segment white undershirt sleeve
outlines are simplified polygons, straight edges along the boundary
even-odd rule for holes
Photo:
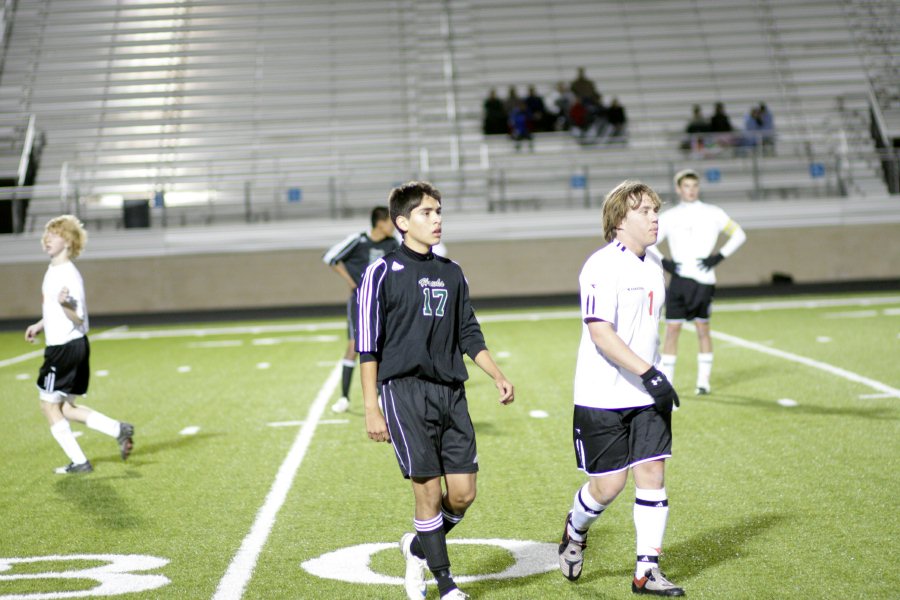
[[[723,232],[730,237],[728,239],[719,251],[723,256],[727,257],[733,254],[746,240],[746,234],[738,224],[731,220],[729,220]]]

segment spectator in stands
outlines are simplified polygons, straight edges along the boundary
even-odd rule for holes
[[[734,130],[726,111],[722,102],[717,102],[714,107],[714,111],[710,121],[710,131],[715,134],[715,140],[718,145],[725,146],[731,146],[733,142],[733,136],[729,133]]]
[[[587,139],[589,143],[604,142],[608,134],[609,125],[608,116],[608,108],[603,102],[603,98],[601,94],[597,94],[595,101],[585,100],[590,116],[590,124]]]
[[[534,149],[528,115],[528,111],[524,101],[519,100],[510,111],[508,119],[510,135],[515,143],[515,150],[520,152],[522,140],[527,140],[531,151]]]
[[[692,110],[692,116],[686,127],[685,132],[687,135],[683,140],[681,144],[681,149],[685,150],[702,151],[704,144],[704,137],[702,134],[710,132],[710,123],[703,115],[701,105],[694,104]]]
[[[507,120],[508,116],[504,104],[497,96],[496,89],[492,88],[489,93],[488,98],[484,101],[483,108],[483,131],[485,135],[508,134]]]
[[[591,124],[591,115],[585,103],[581,98],[575,97],[569,111],[569,129],[572,135],[579,139],[585,139],[589,128]]]
[[[507,115],[510,115],[513,109],[518,105],[521,100],[517,92],[516,87],[511,85],[508,89],[507,97],[504,102],[505,110],[506,108]]]
[[[534,85],[529,85],[528,90],[528,94],[525,99],[525,104],[531,131],[536,132],[548,131],[551,127],[548,114],[543,97],[538,94]]]
[[[607,117],[609,125],[608,139],[612,142],[616,142],[625,141],[627,134],[626,123],[627,125],[627,118],[625,108],[619,102],[617,98],[613,98],[607,110]]]
[[[723,103],[717,102],[714,108],[714,112],[710,120],[710,130],[716,133],[729,132],[733,131],[733,128],[730,119],[725,110]]]
[[[598,102],[599,94],[594,82],[586,76],[584,67],[579,67],[577,73],[577,78],[571,83],[570,88],[573,94],[584,103]]]
[[[762,133],[761,134],[763,124],[758,106],[752,106],[744,118],[744,132],[741,143],[741,146],[752,149],[756,148],[760,141]]]
[[[556,88],[546,102],[550,109],[555,112],[554,119],[553,129],[562,131],[570,128],[570,111],[575,101],[575,97],[565,82],[557,82]]]
[[[774,154],[775,131],[774,130],[774,118],[772,114],[768,109],[765,103],[761,102],[758,107],[758,121],[760,125],[760,133],[763,150],[768,156]]]

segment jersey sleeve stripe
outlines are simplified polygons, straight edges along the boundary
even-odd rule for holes
[[[377,293],[387,272],[386,263],[383,259],[378,259],[367,268],[357,292],[358,298],[358,320],[357,343],[359,352],[372,352],[376,350],[377,333],[380,327]]]
[[[339,262],[359,244],[360,234],[356,233],[348,235],[345,239],[331,247],[323,256],[323,262],[333,266]]]

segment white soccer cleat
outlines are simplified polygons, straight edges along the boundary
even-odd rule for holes
[[[425,560],[417,557],[410,550],[411,545],[416,535],[412,533],[404,533],[400,540],[400,547],[401,553],[406,563],[406,567],[404,579],[404,587],[409,600],[421,600],[425,598],[427,589],[426,582],[427,564]]]
[[[455,588],[446,594],[441,596],[441,600],[467,600],[471,597],[457,588]]]
[[[335,413],[343,413],[348,411],[350,404],[348,397],[340,397],[331,407],[331,411]]]

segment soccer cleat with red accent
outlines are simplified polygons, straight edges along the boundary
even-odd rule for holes
[[[583,563],[583,552],[586,547],[586,541],[580,542],[571,539],[568,532],[568,528],[571,523],[571,511],[566,518],[562,539],[559,545],[559,563],[562,574],[568,579],[575,582],[581,575]]]
[[[632,584],[632,592],[636,594],[641,594],[673,597],[686,595],[684,590],[668,580],[658,567],[654,567],[646,570],[644,576],[639,579],[634,577]]]

